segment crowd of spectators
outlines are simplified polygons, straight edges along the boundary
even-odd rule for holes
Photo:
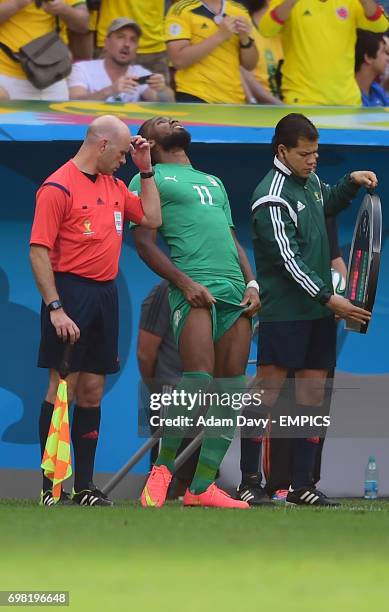
[[[88,99],[122,103],[139,101],[250,104],[357,105],[376,106],[388,104],[389,46],[386,34],[389,24],[384,9],[373,0],[329,0],[313,2],[309,0],[142,0],[0,0],[0,100],[14,99],[49,100]],[[67,45],[72,63],[68,71],[60,70],[49,86],[37,86],[21,59],[32,42],[38,47],[41,39],[44,50],[38,59],[39,69],[59,59],[56,44],[58,38]],[[46,36],[52,33],[54,42],[52,50],[47,51]]]

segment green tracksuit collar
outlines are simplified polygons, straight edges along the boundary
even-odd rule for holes
[[[291,170],[284,164],[279,160],[277,156],[275,156],[273,162],[274,165],[277,170],[281,172],[295,181],[299,184],[303,186],[305,185],[308,179],[306,178],[299,177],[293,174]]]
[[[285,165],[279,160],[277,156],[275,156],[273,162],[275,167],[284,174],[288,176],[292,175],[292,171]]]

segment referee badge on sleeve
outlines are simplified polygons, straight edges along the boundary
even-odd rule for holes
[[[114,218],[116,231],[119,236],[123,235],[122,234],[122,213],[119,211],[114,211]]]

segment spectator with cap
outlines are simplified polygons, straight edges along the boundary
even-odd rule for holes
[[[389,106],[389,95],[377,80],[385,74],[388,65],[389,57],[384,39],[381,34],[377,34],[363,30],[358,30],[355,59],[355,75],[362,94],[362,104],[367,107],[378,106]]]
[[[84,0],[60,0],[42,1],[40,4],[31,0],[0,0],[0,42],[4,46],[0,51],[0,99],[12,99],[21,100],[25,99],[38,100],[67,100],[69,96],[66,79],[61,79],[42,89],[35,87],[28,79],[20,63],[11,57],[12,53],[18,53],[19,49],[37,39],[58,29],[62,38],[67,43],[66,30],[82,33],[88,31],[88,12]]]
[[[112,102],[117,101],[125,103],[138,101],[167,102],[174,101],[174,93],[166,83],[164,76],[150,71],[135,63],[137,47],[142,31],[139,25],[135,21],[125,18],[118,18],[113,20],[108,29],[104,47],[105,51],[104,58],[95,60],[83,61],[76,63],[69,78],[69,91],[71,99],[78,99],[101,100]]]
[[[142,35],[139,41],[136,62],[154,73],[163,74],[168,84],[170,79],[166,48],[166,44],[164,38],[164,26],[165,0],[147,0],[147,2],[141,2],[138,0],[101,0],[101,4],[97,28],[97,47],[102,50],[109,25],[114,18],[119,16],[132,19],[138,23],[142,30]]]

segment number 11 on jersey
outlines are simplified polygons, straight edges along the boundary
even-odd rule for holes
[[[212,196],[207,186],[201,185],[193,185],[193,189],[195,189],[199,195],[200,199],[202,205],[206,205],[208,203],[209,205],[213,205],[213,201]],[[207,196],[208,200],[208,202],[206,202],[205,196]]]

